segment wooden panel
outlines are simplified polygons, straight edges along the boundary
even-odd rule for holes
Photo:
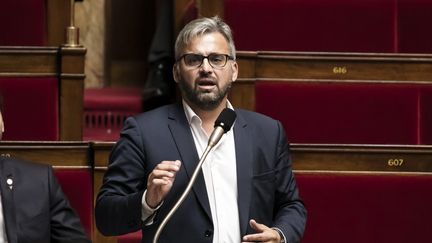
[[[354,53],[322,53],[290,52],[250,52],[239,51],[237,54],[237,62],[239,66],[239,76],[238,83],[245,82],[252,85],[254,81],[267,81],[265,80],[278,81],[325,82],[390,83],[432,84],[432,55],[424,54],[382,54]],[[251,98],[248,102],[248,107],[255,107],[255,100],[251,85],[246,86],[240,85],[233,89],[230,97],[242,97],[246,91]]]
[[[56,76],[57,71],[57,48],[51,47],[0,47],[0,76],[24,76],[22,77],[31,76]]]
[[[255,110],[255,86],[254,81],[249,81],[241,80],[243,81],[238,81],[234,82],[231,90],[229,95],[229,99],[235,108],[240,108],[250,110]]]
[[[420,54],[395,54],[341,53],[313,53],[291,52],[256,52],[255,63],[250,60],[254,58],[252,52],[238,52],[238,57],[240,70],[248,70],[244,75],[240,71],[240,78],[270,79],[287,80],[333,81],[390,82],[399,83],[403,82],[418,83],[432,83],[432,55]],[[253,76],[249,70],[255,70],[255,75]]]
[[[106,168],[108,165],[109,156],[111,151],[116,143],[114,142],[92,142],[92,147],[94,151],[94,164],[95,168]]]
[[[60,97],[59,103],[60,111],[60,140],[73,140],[77,141],[82,140],[83,98],[84,80],[84,66],[86,49],[82,47],[73,48],[39,47],[0,47],[0,77],[60,77],[59,91]]]
[[[86,49],[81,47],[77,48],[65,48],[61,48],[62,57],[61,61],[60,88],[60,140],[82,140],[83,120],[83,103],[84,81],[85,76],[84,73],[84,61]]]
[[[103,177],[107,169],[109,158],[110,153],[112,149],[116,142],[93,142],[92,145],[94,157],[94,205],[96,202],[97,195],[99,190],[102,185]],[[107,237],[102,235],[97,229],[95,224],[94,238],[94,242],[101,243],[116,243],[117,241],[116,237]]]
[[[393,172],[432,172],[432,146],[404,146],[382,145],[359,145],[341,144],[337,145],[325,144],[291,144],[291,152],[295,170],[307,170],[318,171],[322,170],[329,171],[370,171]],[[107,168],[109,157],[109,153],[114,145],[114,141],[92,145],[95,151],[95,167],[102,169]]]
[[[432,172],[432,146],[398,146],[376,145],[332,145],[296,144],[292,144],[291,147],[292,152],[293,166],[295,170],[307,171],[311,170],[324,171],[369,171],[392,172]]]
[[[84,75],[84,58],[86,53],[86,49],[83,47],[61,47],[61,54],[62,58],[61,62],[61,73],[64,74],[75,74]]]
[[[208,0],[200,1],[198,0],[198,4],[199,8],[198,7],[199,13],[199,15],[205,17],[212,17],[216,15],[222,18],[223,20],[224,16],[224,1],[216,0]]]
[[[83,142],[22,142],[2,141],[0,144],[0,152],[1,156],[4,156],[51,165],[55,167],[64,168],[89,168],[91,165],[91,159],[89,155],[89,143]]]
[[[59,46],[66,43],[66,27],[70,25],[70,12],[71,0],[47,0],[47,23],[48,27],[47,40],[47,45],[54,46]]]
[[[237,55],[236,60],[238,64],[239,68],[239,78],[242,79],[255,79],[257,78],[256,73],[256,64],[258,57],[258,53],[254,52],[237,52],[236,55]]]
[[[96,202],[97,195],[102,184],[104,173],[105,175],[106,168],[95,168],[94,173],[94,204],[95,206]],[[94,242],[101,243],[116,243],[118,238],[114,237],[107,237],[101,234],[97,228],[96,226],[96,222],[94,219],[94,234],[93,236]]]

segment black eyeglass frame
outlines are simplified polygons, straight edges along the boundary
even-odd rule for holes
[[[177,62],[183,59],[187,56],[191,55],[192,56],[197,56],[201,58],[201,60],[200,64],[195,66],[191,66],[185,63],[185,65],[189,67],[198,68],[202,66],[204,59],[207,59],[209,64],[212,68],[224,68],[230,59],[231,60],[235,60],[233,57],[227,54],[212,53],[206,56],[199,54],[191,53],[187,53],[182,55],[175,61]],[[213,65],[209,58],[210,57],[215,55],[220,56],[224,56],[225,58],[225,63],[221,66],[217,66]]]

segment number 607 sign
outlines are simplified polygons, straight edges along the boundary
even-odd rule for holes
[[[402,166],[404,161],[403,159],[389,159],[387,163],[389,167],[390,166]]]

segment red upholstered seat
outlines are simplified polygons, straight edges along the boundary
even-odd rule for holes
[[[421,144],[432,144],[432,85],[431,87],[427,87],[422,89],[420,99],[420,111],[419,115],[420,117],[420,128]]]
[[[58,81],[56,78],[46,77],[41,78],[37,77],[25,78],[4,77],[0,79],[0,90],[4,99],[4,105],[3,109],[5,124],[5,132],[2,140],[46,141],[54,141],[59,139],[59,92]]]
[[[399,52],[404,53],[432,53],[432,31],[430,31],[432,20],[432,1],[424,0],[398,0],[398,9],[399,11],[398,16]]]
[[[0,10],[0,46],[41,46],[46,45],[47,28],[46,13],[46,0],[2,0]]]
[[[427,175],[401,174],[375,174],[359,173],[355,174],[327,173],[295,173],[301,195],[308,211],[308,218],[303,243],[318,242],[327,243],[346,243],[382,242],[403,243],[410,242],[423,243],[432,242],[432,235],[430,231],[432,227],[432,212],[431,208],[432,198],[430,191],[432,187],[432,174]]]
[[[379,144],[418,144],[422,142],[431,142],[427,140],[420,141],[420,137],[423,132],[419,126],[419,118],[420,114],[419,101],[420,90],[425,87],[418,85],[387,84],[347,83],[307,83],[257,81],[256,86],[256,110],[281,121],[285,127],[287,135],[290,141],[296,143]],[[429,118],[432,110],[423,109]]]
[[[367,0],[357,1],[335,0],[224,0],[224,12],[225,18],[234,31],[234,37],[238,50],[292,51],[371,52],[396,52],[395,38],[396,34],[395,0]]]
[[[93,230],[92,231],[93,223],[93,185],[92,174],[91,169],[56,169],[55,174],[61,186],[63,191],[69,200],[71,205],[75,210],[80,218],[83,226],[86,231],[87,235],[91,238]]]
[[[301,196],[305,202],[308,213],[308,218],[303,242],[341,243],[388,242],[396,243],[415,242],[423,243],[432,242],[432,236],[429,232],[432,226],[430,205],[432,205],[432,197],[429,192],[432,187],[432,175],[398,174],[337,173],[333,172],[322,173],[312,172],[295,172]],[[118,243],[138,243],[141,239],[141,231],[125,235],[118,238]]]
[[[116,141],[123,126],[123,122],[127,117],[142,112],[142,102],[141,91],[136,89],[106,88],[101,89],[85,89],[84,94],[84,129],[83,133],[84,140]]]

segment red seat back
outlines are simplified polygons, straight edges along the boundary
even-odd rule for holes
[[[81,220],[81,222],[89,238],[91,238],[93,230],[92,231],[93,223],[93,185],[92,174],[91,169],[56,169],[55,174],[61,186],[63,191],[67,197],[72,207],[77,213]]]
[[[30,77],[32,78],[10,77],[0,78],[0,91],[4,97],[3,117],[5,121],[5,132],[2,140],[46,141],[50,141],[59,140],[59,90],[57,78],[48,77],[44,78]]]
[[[374,144],[418,144],[422,142],[431,142],[427,140],[420,141],[423,133],[419,125],[421,116],[431,116],[432,109],[420,109],[419,99],[420,91],[425,87],[417,85],[389,84],[345,83],[304,83],[257,81],[256,86],[256,110],[281,121],[285,128],[290,142],[299,143]],[[420,114],[422,110],[426,114]]]
[[[0,46],[41,46],[46,45],[47,28],[46,13],[46,0],[2,0],[0,10]]]
[[[421,144],[432,144],[432,125],[431,127],[432,121],[432,87],[422,88],[420,99],[419,98],[420,104],[420,110],[419,114],[420,118],[420,128]]]
[[[233,30],[237,48],[239,50],[293,51],[358,52],[396,52],[396,47],[395,37],[397,33],[396,27],[396,0],[382,0],[378,1],[370,0],[355,1],[337,0],[224,0],[224,12],[225,18]]]
[[[396,243],[415,242],[432,242],[432,235],[430,231],[432,227],[432,212],[430,208],[432,204],[432,197],[430,191],[432,184],[432,175],[382,174],[316,173],[309,173],[295,173],[301,195],[308,211],[308,219],[303,242],[341,243],[388,242]]]
[[[427,0],[398,0],[398,11],[399,9],[398,18],[399,52],[404,53],[432,53],[432,32],[429,31],[432,21],[432,2]]]
[[[118,140],[121,129],[122,129],[124,120],[128,117],[140,113],[142,110],[142,104],[141,91],[137,89],[115,88],[103,88],[101,89],[85,89],[84,96],[84,123],[83,140],[114,141]]]

